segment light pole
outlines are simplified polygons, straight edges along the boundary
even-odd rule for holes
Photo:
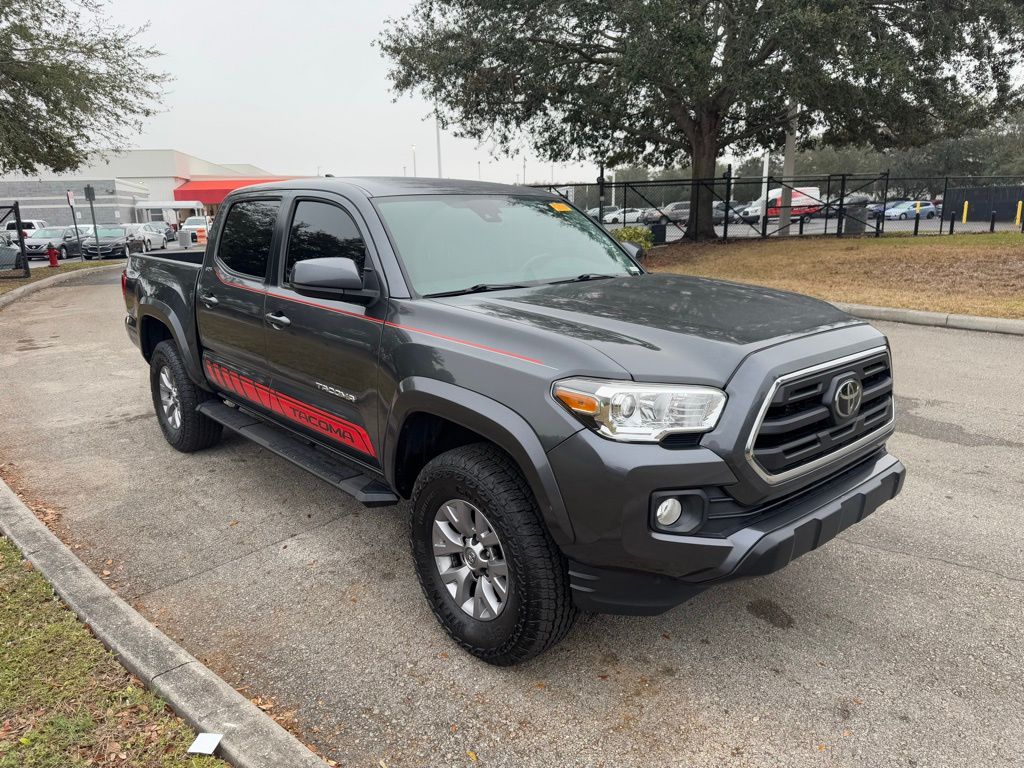
[[[437,148],[437,172],[438,178],[443,178],[442,171],[441,146],[441,135],[439,118],[435,112],[436,150]]]
[[[415,177],[417,176],[416,159],[416,148],[415,144],[411,145],[412,154],[413,176]]]
[[[478,160],[478,180],[482,180],[481,161]]]

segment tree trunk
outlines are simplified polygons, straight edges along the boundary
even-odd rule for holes
[[[713,192],[715,186],[713,182],[701,184],[695,180],[691,190],[691,205],[688,226],[688,236],[698,241],[718,238],[713,221],[713,206],[716,199]],[[692,152],[692,179],[697,180],[714,180],[718,154],[717,137],[713,132],[698,130],[694,138]]]

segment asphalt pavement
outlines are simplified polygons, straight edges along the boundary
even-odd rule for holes
[[[407,507],[365,510],[303,471],[235,436],[202,454],[182,455],[166,446],[153,415],[145,364],[124,333],[117,271],[37,293],[0,312],[0,462],[17,487],[59,512],[58,531],[83,560],[151,620],[245,694],[260,698],[307,742],[345,766],[457,766],[509,766],[1019,766],[1024,728],[1024,528],[1020,514],[1024,503],[1024,338],[880,323],[894,345],[899,430],[889,445],[910,471],[902,496],[824,547],[769,577],[719,587],[662,616],[584,618],[563,643],[538,660],[514,669],[494,669],[460,652],[434,621],[413,575],[406,539]]]

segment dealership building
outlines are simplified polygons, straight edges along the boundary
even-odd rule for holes
[[[67,193],[72,192],[75,203],[74,220],[87,224],[91,218],[85,192],[86,185],[94,188],[96,221],[100,223],[121,223],[155,221],[179,223],[189,215],[204,214],[213,215],[227,193],[240,187],[289,177],[277,176],[250,164],[216,164],[176,150],[132,150],[100,159],[68,174],[45,173],[34,176],[10,175],[0,177],[0,205],[18,202],[22,219],[42,219],[53,225],[71,224],[73,216]]]

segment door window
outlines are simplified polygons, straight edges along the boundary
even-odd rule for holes
[[[333,257],[349,258],[355,261],[360,270],[364,267],[366,250],[364,241],[352,217],[342,209],[334,205],[322,202],[303,200],[298,203],[291,226],[284,274],[285,282],[289,282],[292,270],[297,262],[307,259]]]
[[[264,278],[269,259],[274,226],[281,201],[261,200],[243,200],[233,204],[228,212],[219,241],[217,256],[232,271],[259,279]]]

